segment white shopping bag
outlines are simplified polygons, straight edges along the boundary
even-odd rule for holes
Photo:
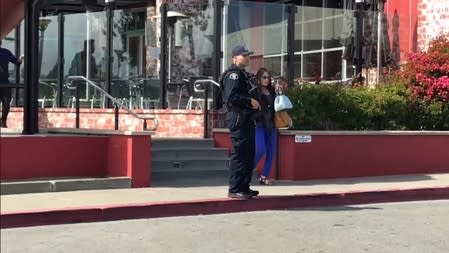
[[[285,95],[277,95],[274,102],[274,107],[275,111],[280,111],[290,109],[293,107],[291,102],[287,96]]]

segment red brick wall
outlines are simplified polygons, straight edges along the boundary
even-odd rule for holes
[[[418,50],[426,50],[428,47],[431,40],[442,33],[449,33],[449,0],[420,0],[420,2],[418,5]]]
[[[135,110],[136,113],[152,114],[156,114],[159,120],[159,126],[154,136],[155,137],[198,138],[203,137],[204,116],[202,110],[174,110],[169,109],[165,110]],[[39,128],[75,128],[75,109],[59,108],[48,108],[39,110]],[[82,108],[80,111],[80,128],[101,129],[114,130],[114,109],[86,109]],[[143,129],[143,121],[136,118],[124,111],[120,111],[119,120],[119,130],[124,130],[139,131]],[[12,108],[8,118],[8,127],[19,129],[23,128],[23,108]],[[216,127],[224,127],[224,113],[209,113],[209,129]],[[153,122],[149,119],[148,124],[148,128],[152,127]]]

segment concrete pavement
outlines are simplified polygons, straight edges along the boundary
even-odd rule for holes
[[[115,252],[208,253],[212,252],[223,253],[306,253],[337,252],[354,253],[365,252],[400,253],[421,252],[444,253],[449,252],[449,241],[446,237],[449,233],[449,201],[431,201],[326,207],[318,207],[277,211],[248,212],[243,213],[130,220],[119,221],[6,229],[1,230],[1,253],[32,252],[38,253],[57,252],[71,253],[80,252]]]
[[[185,182],[179,182],[164,186],[157,186],[150,188],[107,190],[83,191],[27,194],[1,196],[1,228],[12,227],[111,220],[175,216],[265,210],[293,208],[311,206],[336,205],[435,199],[449,199],[449,174],[416,174],[410,175],[324,180],[296,181],[279,181],[273,186],[255,186],[253,188],[261,191],[261,197],[247,201],[235,200],[226,198],[227,188],[226,182],[218,183],[213,186],[199,182],[196,187],[192,187],[192,182],[186,186]]]

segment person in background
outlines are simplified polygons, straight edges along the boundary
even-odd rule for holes
[[[69,76],[83,76],[87,77],[91,79],[95,79],[97,77],[98,71],[94,55],[93,54],[95,51],[95,41],[92,39],[84,41],[84,50],[77,53],[74,57],[71,63],[71,66],[69,70]],[[87,63],[86,58],[87,54],[89,61],[89,70],[87,70]],[[89,54],[87,52],[89,44]],[[89,76],[87,75],[89,72]]]
[[[9,113],[12,96],[11,88],[7,87],[2,87],[2,84],[9,84],[9,63],[17,65],[22,63],[24,57],[20,56],[18,60],[8,49],[1,48],[2,42],[0,39],[0,100],[2,103],[2,114],[0,127],[7,128],[7,117]]]
[[[274,87],[272,86],[271,73],[265,68],[260,68],[256,74],[256,80],[258,87],[258,91],[261,110],[257,115],[255,119],[256,123],[256,127],[255,142],[256,148],[254,164],[257,165],[263,156],[265,156],[262,172],[258,178],[259,183],[262,185],[270,185],[271,183],[268,177],[269,177],[272,166],[273,159],[275,155],[277,143],[277,129],[275,128],[274,113],[274,101],[276,96]]]

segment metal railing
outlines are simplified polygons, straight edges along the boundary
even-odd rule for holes
[[[203,108],[204,114],[204,138],[208,138],[209,132],[209,106],[208,101],[209,85],[214,85],[218,87],[221,93],[221,85],[217,82],[213,80],[209,79],[199,79],[194,82],[193,87],[195,92],[204,92],[204,104]],[[201,85],[203,86],[201,89]]]
[[[38,98],[38,102],[42,103],[41,104],[41,108],[44,108],[47,101],[52,102],[52,106],[53,108],[56,107],[57,89],[54,87],[57,87],[57,84],[52,82],[49,82],[51,83],[45,81],[39,80],[39,84],[44,86],[50,88],[52,92],[52,98],[48,98],[44,95],[42,98]]]
[[[136,118],[143,120],[143,131],[156,131],[159,123],[157,117],[154,115],[141,115],[137,114],[130,109],[119,100],[115,98],[94,82],[90,80],[83,76],[69,76],[66,81],[73,84],[73,81],[84,81],[97,90],[104,94],[115,106],[115,130],[118,130],[119,114],[119,109],[121,108],[125,110],[130,114]],[[75,84],[75,85],[76,91],[76,97],[75,95],[76,103],[76,128],[79,128],[79,114],[80,106],[79,95],[80,97],[79,85]],[[153,120],[154,124],[153,128],[147,128],[147,120]]]

